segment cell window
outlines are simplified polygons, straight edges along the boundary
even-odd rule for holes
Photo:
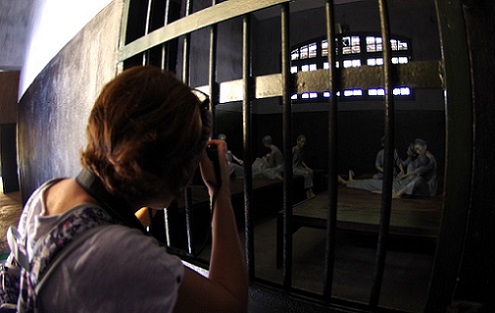
[[[296,49],[292,51],[291,54],[291,59],[292,61],[300,59],[299,58],[299,49]]]
[[[299,94],[295,93],[291,95],[291,100],[297,100],[298,99],[298,95]]]
[[[400,87],[394,88],[394,95],[409,96],[411,95],[411,89],[409,87],[405,86],[404,87]]]
[[[409,87],[405,86],[401,87],[397,87],[393,89],[393,94],[397,96],[410,96],[411,94],[411,89]]]
[[[391,43],[391,47],[392,51],[396,51],[398,50],[398,46],[397,41],[396,39],[392,39],[390,41]]]
[[[309,98],[313,99],[318,97],[318,93],[316,92],[310,92],[309,94]]]
[[[363,94],[361,89],[347,89],[349,90],[344,90],[344,95],[345,97],[349,97],[362,96],[362,94]]]
[[[352,52],[351,41],[351,37],[349,36],[344,36],[346,37],[342,37],[342,52],[344,55],[353,53]]]
[[[352,60],[344,60],[343,63],[344,68],[355,67],[360,67],[361,65],[361,60],[359,59],[354,59]]]
[[[401,64],[405,64],[409,63],[409,58],[407,57],[399,57],[398,59],[398,63]]]
[[[369,52],[379,52],[383,50],[382,43],[382,37],[368,36],[366,38],[366,51]]]
[[[309,64],[309,71],[316,71],[317,69],[317,64]]]
[[[409,50],[408,45],[408,43],[403,41],[398,40],[398,50],[404,51],[405,50]]]
[[[367,36],[366,39],[367,52],[376,52],[376,46],[375,37],[371,36]]]
[[[290,74],[294,74],[298,72],[298,67],[296,66],[291,66],[290,72],[292,73]]]
[[[323,40],[321,43],[321,53],[322,57],[327,56],[328,56],[328,42],[327,40]]]
[[[309,70],[309,65],[305,64],[307,65],[302,65],[301,67],[301,71],[304,72],[308,72]]]
[[[370,88],[372,89],[368,89],[368,95],[373,96],[384,96],[385,92],[383,88]]]
[[[347,97],[352,96],[353,94],[353,90],[344,90],[344,96]]]
[[[346,36],[342,37],[342,46],[345,47],[350,47],[351,45],[351,37],[349,36]]]
[[[329,98],[331,94],[330,91],[324,91],[323,93],[323,97],[328,98]]]
[[[351,39],[351,50],[353,54],[356,54],[361,52],[360,41],[360,37],[358,36],[352,36]]]
[[[312,43],[310,44],[309,45],[309,58],[313,58],[317,56],[317,45],[316,43]]]
[[[300,59],[307,59],[309,54],[309,49],[308,45],[307,45],[300,47]]]

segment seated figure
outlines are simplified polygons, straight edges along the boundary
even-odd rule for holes
[[[244,163],[242,159],[240,159],[234,155],[230,149],[227,152],[227,158],[230,175],[237,178],[242,178],[244,174],[244,170],[242,166]],[[226,142],[227,138],[228,137],[224,134],[222,133],[217,136],[217,138]]]
[[[297,140],[296,146],[294,146],[292,150],[293,174],[295,176],[302,176],[304,179],[304,187],[306,191],[306,195],[309,200],[315,197],[315,195],[313,192],[313,170],[305,163],[304,154],[304,147],[306,143],[306,137],[303,135],[298,135]]]
[[[421,139],[417,139],[408,147],[408,158],[402,163],[407,169],[406,174],[399,174],[393,181],[393,189],[392,194],[393,198],[398,198],[405,195],[409,196],[428,197],[436,195],[438,182],[437,177],[437,165],[435,157],[427,149],[427,144],[425,140]],[[348,181],[339,176],[337,182],[350,188],[369,190],[373,192],[380,193],[382,189],[383,180],[375,178],[367,179],[354,179],[354,172],[350,169]]]
[[[377,153],[375,161],[375,167],[378,172],[372,176],[374,177],[372,178],[379,179],[383,179],[384,166],[385,156],[384,151],[385,141],[385,137],[382,137],[380,142],[381,142],[382,149]],[[394,159],[393,176],[396,177],[399,173],[403,174],[404,170],[402,166],[402,162],[399,156],[397,149],[394,149]]]
[[[252,173],[253,177],[258,177],[262,176],[270,179],[274,179],[283,180],[281,175],[283,172],[283,156],[279,148],[273,144],[271,136],[266,135],[262,140],[263,145],[271,151],[262,157],[255,160],[252,165]]]
[[[395,196],[399,197],[403,195],[418,196],[425,197],[436,196],[438,187],[437,166],[436,158],[428,149],[427,143],[425,140],[417,138],[414,142],[414,149],[417,155],[416,159],[414,159],[413,164],[409,167],[412,169],[400,177],[399,177],[402,187],[396,192]]]

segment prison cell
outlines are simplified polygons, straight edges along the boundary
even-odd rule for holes
[[[386,309],[379,305],[390,238],[390,224],[392,207],[393,165],[396,122],[396,97],[393,92],[395,86],[408,86],[412,88],[439,89],[443,91],[446,123],[442,223],[436,243],[436,255],[424,308],[425,312],[434,312],[449,300],[439,290],[452,289],[458,258],[449,264],[447,256],[460,256],[460,248],[449,244],[460,238],[464,230],[463,220],[465,212],[454,211],[456,207],[467,207],[468,196],[460,184],[470,179],[471,155],[459,153],[458,147],[471,147],[471,116],[468,60],[465,39],[460,36],[463,25],[460,3],[435,0],[442,55],[439,60],[410,62],[396,65],[392,63],[391,33],[388,9],[391,1],[377,0],[383,62],[383,66],[336,67],[337,52],[335,8],[337,1],[327,0],[318,4],[317,9],[324,10],[326,28],[324,32],[328,43],[328,69],[291,73],[291,60],[291,10],[295,4],[304,6],[315,1],[262,0],[200,1],[148,1],[126,1],[119,58],[121,70],[131,66],[151,64],[177,72],[186,83],[208,93],[212,100],[212,113],[216,117],[216,106],[240,101],[242,110],[242,142],[244,165],[243,198],[243,220],[247,262],[251,281],[265,282],[256,272],[254,225],[253,182],[251,164],[253,160],[253,101],[263,99],[278,97],[282,108],[282,150],[285,157],[282,196],[283,234],[283,278],[277,285],[280,290],[310,297],[328,304],[343,304],[349,308]],[[335,273],[337,222],[339,192],[337,183],[339,142],[338,129],[339,121],[338,110],[342,101],[337,95],[341,90],[357,88],[364,89],[379,85],[385,91],[382,99],[385,145],[385,165],[373,278],[367,300],[336,298],[333,293]],[[327,142],[328,148],[326,184],[328,195],[328,210],[325,222],[325,268],[322,274],[323,288],[318,292],[306,292],[293,286],[293,222],[294,190],[291,158],[293,139],[293,94],[330,92],[326,102],[328,118]],[[252,44],[257,40],[252,35],[252,14],[274,9],[280,21],[280,72],[257,75],[253,74]],[[219,55],[219,26],[233,19],[242,24],[240,69],[242,77],[221,81],[217,75],[219,67],[224,66]],[[185,226],[188,258],[195,256],[194,211],[193,190],[187,189],[185,196]],[[202,54],[208,56],[207,67],[191,62]],[[199,47],[193,40],[199,40],[208,45]],[[165,215],[166,232],[170,225]],[[205,69],[207,78],[200,78]],[[198,37],[208,36],[207,41]]]

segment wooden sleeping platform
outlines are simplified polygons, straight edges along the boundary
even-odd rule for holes
[[[282,208],[282,199],[283,181],[260,178],[253,179],[253,191],[252,206],[254,209],[252,213],[254,218],[261,216],[274,215]],[[208,189],[203,185],[196,185],[191,188],[191,210],[190,215],[193,236],[199,238],[194,242],[204,242],[203,236],[209,231],[211,218],[210,213]],[[186,221],[185,202],[185,197],[182,195],[176,199],[173,209],[167,210],[167,229],[169,241],[175,248],[187,249],[187,239],[185,229],[187,229]],[[244,202],[244,180],[241,178],[233,178],[230,182],[232,201],[238,227],[242,229],[245,223]],[[163,217],[159,217],[154,229],[155,236],[163,241],[167,240],[163,223]],[[295,183],[300,185],[301,194],[300,197],[304,196],[303,182],[302,178],[295,180]]]
[[[281,209],[283,181],[275,179],[270,179],[262,177],[257,177],[252,180],[253,199],[259,203],[253,206],[258,211],[267,211],[273,209],[273,213],[277,212]],[[244,178],[231,178],[230,183],[231,195],[234,205],[238,210],[243,211],[244,207],[243,201],[244,199]],[[207,205],[209,202],[209,197],[205,186],[200,185],[192,187],[192,194],[193,206],[197,207]],[[303,185],[304,182],[302,177],[295,177],[293,181],[294,187],[294,201],[301,201],[306,198]],[[180,197],[178,200],[178,208],[184,208],[185,206],[184,198]],[[277,198],[279,203],[272,203],[271,198]],[[278,197],[274,197],[274,195],[281,195]],[[245,215],[242,211],[240,215]]]
[[[391,236],[425,239],[435,241],[439,231],[442,209],[442,196],[417,199],[407,198],[393,199],[389,232]],[[341,230],[375,234],[379,233],[379,228],[381,204],[381,195],[367,191],[339,186],[338,194],[337,215],[337,229]],[[328,214],[328,193],[319,193],[315,198],[298,203],[293,207],[292,228],[292,234],[302,227],[308,227],[326,229]],[[277,257],[279,265],[283,241],[283,211],[279,211],[277,218]]]
[[[254,193],[265,190],[270,190],[278,187],[280,190],[282,187],[282,181],[264,178],[257,178],[252,180],[252,187]],[[193,203],[196,205],[200,205],[209,202],[209,196],[207,190],[205,186],[193,186],[192,191]],[[230,183],[231,195],[233,199],[238,197],[242,198],[244,194],[244,180],[241,178],[231,178]],[[181,196],[178,200],[179,202],[179,207],[185,207],[184,200]]]

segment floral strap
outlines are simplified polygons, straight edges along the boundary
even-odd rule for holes
[[[3,290],[5,297],[2,297],[2,291],[0,291],[0,301],[10,303],[14,303],[11,294],[16,292],[19,298],[17,303],[19,312],[36,312],[36,296],[39,289],[38,285],[43,279],[45,274],[51,270],[53,265],[58,263],[57,257],[65,257],[68,253],[61,253],[76,239],[90,230],[103,225],[115,223],[111,216],[103,209],[97,206],[89,205],[85,205],[73,209],[62,215],[59,219],[58,223],[44,236],[39,239],[36,244],[34,250],[34,254],[29,264],[29,268],[20,267],[13,257],[9,257],[10,262],[5,265],[6,271],[2,269],[3,280],[15,292]],[[16,273],[15,267],[20,268],[20,280],[7,273]],[[25,250],[25,247],[19,247],[19,251]],[[22,244],[17,241],[17,245],[22,246]]]

